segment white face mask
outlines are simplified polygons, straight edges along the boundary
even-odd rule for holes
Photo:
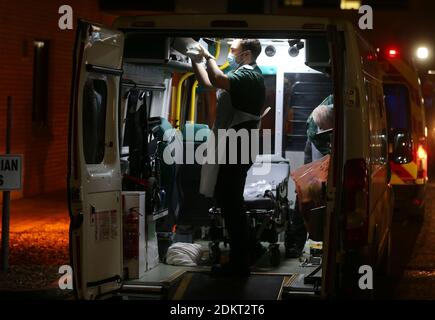
[[[231,53],[229,53],[228,56],[229,68],[232,70],[236,70],[239,66],[239,65],[236,61],[236,57]]]
[[[244,51],[237,55],[237,56],[231,53],[228,54],[228,58],[229,66],[231,69],[231,70],[235,70],[240,67],[241,62],[237,62],[238,58],[246,51]]]

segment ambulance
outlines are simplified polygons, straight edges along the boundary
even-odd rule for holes
[[[383,87],[388,120],[388,124],[390,139],[390,162],[392,174],[390,182],[394,189],[395,208],[406,210],[410,216],[422,218],[424,214],[425,202],[425,190],[428,179],[427,130],[425,119],[425,111],[420,80],[413,64],[401,56],[399,49],[389,48],[382,55],[381,65],[385,73],[383,77]]]
[[[168,265],[159,253],[159,261],[155,260],[157,221],[169,216],[192,223],[209,219],[208,209],[212,205],[198,193],[198,167],[194,165],[171,166],[157,161],[150,146],[162,146],[176,141],[170,137],[162,140],[162,127],[182,133],[182,144],[202,142],[190,140],[184,133],[187,127],[211,128],[216,112],[216,93],[200,87],[193,75],[191,61],[177,45],[187,38],[200,42],[214,55],[219,66],[225,69],[231,40],[235,38],[255,38],[261,41],[262,51],[257,61],[265,79],[266,91],[266,106],[272,109],[262,120],[262,129],[272,129],[273,155],[286,159],[292,172],[304,165],[304,149],[307,137],[306,122],[312,111],[328,96],[333,96],[334,124],[332,129],[318,133],[330,135],[331,148],[327,179],[322,185],[322,205],[311,212],[322,234],[313,242],[309,236],[302,259],[281,257],[281,262],[277,267],[267,263],[253,267],[251,278],[256,285],[252,290],[243,290],[246,299],[285,299],[295,297],[326,298],[372,296],[374,291],[359,285],[361,266],[369,267],[375,275],[387,270],[391,244],[391,225],[393,201],[390,179],[391,174],[388,147],[388,121],[384,101],[384,80],[376,51],[348,21],[337,18],[320,18],[256,15],[167,15],[163,16],[129,16],[117,18],[112,27],[79,21],[73,64],[73,85],[70,114],[68,182],[70,221],[70,256],[74,274],[74,291],[78,299],[102,299],[116,296],[125,299],[136,297],[159,299],[203,298],[221,291],[213,288],[226,282],[211,280],[208,276],[210,265],[184,266]],[[138,275],[126,272],[126,256],[136,250],[146,254]],[[127,194],[141,190],[145,193],[145,200],[128,212],[124,211]],[[130,244],[134,238],[130,227],[145,216],[147,221],[138,224],[146,236],[145,245]],[[203,234],[186,236],[174,222],[170,226],[183,242],[205,244]],[[295,211],[296,195],[294,186],[288,178],[288,211]],[[391,151],[398,157],[402,146],[396,143]],[[421,155],[420,140],[416,139],[412,147]],[[163,241],[157,241],[158,251],[164,253]],[[416,179],[422,177],[416,161]]]

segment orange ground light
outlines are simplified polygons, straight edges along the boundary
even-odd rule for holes
[[[68,252],[68,237],[69,219],[65,192],[57,192],[57,193],[40,196],[33,198],[16,200],[11,202],[10,240],[9,273],[0,273],[0,290],[19,289],[39,289],[56,284],[59,277],[58,270],[59,266],[69,263]]]

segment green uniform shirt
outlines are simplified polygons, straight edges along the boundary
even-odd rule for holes
[[[261,70],[256,64],[251,70],[249,66],[244,66],[234,71],[229,72],[227,75],[230,82],[230,90],[229,90],[233,107],[241,111],[255,115],[260,116],[265,100],[265,88],[264,79]]]

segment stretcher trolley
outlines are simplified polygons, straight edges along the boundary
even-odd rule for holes
[[[289,219],[288,182],[290,171],[290,165],[288,160],[276,155],[259,155],[254,163],[248,171],[244,191],[244,200],[245,208],[252,236],[252,249],[260,242],[269,242],[269,250],[270,262],[273,267],[279,265],[281,258],[279,247],[279,235],[287,231]],[[221,214],[219,208],[213,207],[208,211],[212,218],[210,229],[210,256],[212,263],[217,263],[220,261],[221,251],[219,246],[222,241],[226,247],[229,242],[225,228],[225,222]]]

